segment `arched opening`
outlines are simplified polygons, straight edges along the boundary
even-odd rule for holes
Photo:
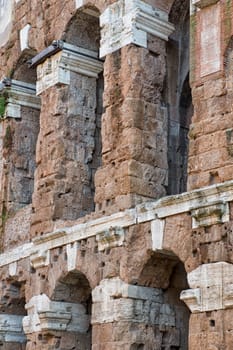
[[[92,333],[90,319],[91,321],[91,289],[88,280],[81,272],[75,270],[61,276],[56,282],[54,287],[49,294],[43,293],[42,292],[32,297],[25,306],[28,315],[23,320],[23,324],[24,330],[27,336],[27,341],[28,349],[43,349],[47,350],[54,349],[70,349],[91,350],[91,337]],[[52,280],[55,277],[51,276]]]
[[[39,131],[40,99],[36,95],[36,69],[30,70],[27,63],[28,59],[34,55],[34,51],[25,50],[16,63],[12,70],[10,76],[3,80],[1,94],[2,113],[0,121],[1,137],[0,143],[2,160],[0,164],[1,187],[1,204],[2,230],[5,232],[3,245],[7,245],[8,249],[20,243],[19,240],[24,241],[28,240],[29,225],[33,190],[34,188],[34,173],[36,166],[36,144]],[[10,220],[16,215],[19,217],[22,210],[22,216],[28,217],[28,222],[20,227],[21,233],[15,231],[15,226],[13,230],[11,226],[16,224]],[[12,237],[12,230],[16,233]]]
[[[67,309],[72,310],[71,320],[70,324],[73,324],[73,326],[69,328],[64,332],[60,332],[60,334],[56,334],[57,340],[59,337],[59,348],[63,348],[63,346],[68,338],[71,345],[71,348],[76,349],[91,350],[91,343],[92,331],[90,322],[91,318],[91,309],[92,305],[91,290],[90,285],[86,277],[81,272],[77,271],[72,271],[65,276],[59,279],[57,283],[53,293],[51,297],[52,302],[58,302],[62,304],[67,305]]]
[[[84,165],[80,163],[80,167],[85,167],[86,177],[85,185],[81,191],[82,195],[83,208],[79,212],[75,211],[79,218],[94,210],[94,202],[95,190],[94,179],[96,170],[101,166],[102,160],[101,121],[103,110],[103,99],[104,83],[103,72],[100,72],[97,79],[73,74],[73,78],[78,84],[74,83],[73,90],[70,90],[68,104],[74,105],[74,97],[76,100],[76,106],[67,118],[68,121],[72,119],[71,125],[78,123],[77,127],[72,132],[77,134],[73,141],[80,143],[75,147],[84,149]],[[97,58],[99,57],[100,39],[99,11],[94,7],[85,7],[78,10],[74,17],[70,21],[67,25],[65,32],[62,38],[66,43],[71,44],[77,47],[96,52]],[[76,93],[80,96],[79,100],[76,99]],[[88,55],[88,51],[85,53]],[[82,80],[80,83],[80,77]]]
[[[25,286],[24,282],[20,282],[12,278],[3,279],[3,278],[1,282],[1,286],[0,291],[1,295],[0,300],[0,328],[1,332],[0,349],[7,349],[26,350],[26,337],[23,331],[23,327],[22,322],[23,318],[26,314],[25,305]]]
[[[137,281],[137,285],[153,288],[160,294],[161,298],[158,302],[156,323],[153,328],[154,334],[153,339],[150,339],[150,344],[154,349],[169,350],[188,350],[188,332],[190,312],[189,310],[180,298],[181,291],[188,288],[187,275],[182,262],[174,255],[166,256],[157,253],[153,253],[143,268]],[[148,341],[141,344],[134,345],[136,349],[142,349],[148,345]]]
[[[36,74],[36,70],[34,67],[33,69],[29,68],[29,64],[28,63],[31,58],[36,55],[36,51],[34,50],[29,49],[25,49],[17,61],[15,65],[12,70],[11,75],[9,78],[31,84],[36,84],[37,75]]]
[[[42,100],[40,132],[38,142],[38,156],[37,169],[35,174],[37,186],[33,198],[33,206],[34,214],[32,218],[31,235],[36,236],[52,231],[57,220],[75,220],[88,214],[94,210],[94,175],[101,162],[101,124],[103,79],[101,73],[103,69],[103,63],[98,56],[100,34],[99,19],[93,8],[78,10],[69,22],[62,37],[34,58],[32,65],[37,65],[38,77],[37,81],[38,91]],[[38,212],[43,212],[43,218],[38,220]],[[58,44],[58,51],[53,49]]]
[[[169,17],[169,21],[175,25],[175,30],[171,36],[167,45],[167,68],[166,99],[168,106],[168,162],[169,166],[168,181],[168,194],[177,194],[186,191],[187,187],[187,171],[188,149],[188,136],[189,128],[193,111],[191,91],[189,83],[189,28],[190,24],[189,5],[189,0],[175,0],[171,9]]]
[[[100,35],[99,16],[99,12],[97,8],[93,7],[85,7],[80,9],[79,9],[69,22],[66,27],[66,29],[61,39],[70,44],[87,49],[98,51],[100,44]]]

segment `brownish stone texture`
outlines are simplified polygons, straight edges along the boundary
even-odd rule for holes
[[[73,73],[71,79],[71,86],[52,87],[42,94],[42,107],[40,119],[40,131],[37,149],[37,157],[36,184],[33,199],[32,236],[50,231],[53,226],[53,222],[58,219],[69,220],[74,220],[94,210],[93,191],[93,178],[95,170],[100,161],[99,154],[93,156],[97,140],[95,139],[96,119],[96,79],[87,77]]]
[[[57,84],[41,93],[42,106],[40,114],[24,106],[20,121],[9,119],[1,121],[0,163],[1,185],[0,202],[1,222],[4,233],[1,246],[6,254],[0,261],[16,256],[10,250],[30,241],[34,241],[32,256],[0,267],[0,314],[26,315],[25,305],[34,296],[45,294],[53,301],[62,302],[81,303],[85,308],[87,315],[91,317],[92,291],[105,279],[118,278],[129,285],[159,289],[166,314],[175,318],[175,326],[168,326],[164,320],[158,323],[130,320],[92,324],[85,334],[48,330],[27,334],[27,350],[197,350],[231,350],[233,341],[232,309],[192,314],[189,322],[189,311],[179,297],[182,290],[188,289],[187,274],[201,265],[219,262],[233,263],[232,230],[233,207],[230,203],[230,222],[193,229],[190,202],[180,202],[186,212],[170,215],[183,195],[161,208],[159,202],[151,203],[151,210],[136,206],[134,223],[121,227],[121,219],[116,225],[112,216],[113,227],[102,223],[93,225],[93,234],[86,224],[91,219],[130,208],[141,202],[155,200],[167,194],[185,190],[186,175],[181,168],[187,160],[187,130],[189,126],[191,96],[188,81],[188,1],[150,0],[146,2],[165,11],[177,27],[169,43],[148,33],[147,49],[131,44],[105,57],[103,76],[98,80],[76,73],[71,73],[70,85]],[[222,0],[218,4],[221,8],[221,71],[205,76],[200,76],[200,9],[192,17],[191,50],[192,54],[191,75],[194,110],[189,136],[188,190],[233,179],[233,123],[232,108],[233,84],[232,1]],[[72,44],[98,51],[100,36],[99,19],[90,15],[90,11],[101,12],[115,0],[86,0],[82,3],[90,7],[83,12],[75,10],[75,1],[48,1],[22,0],[15,3],[13,30],[10,40],[0,53],[0,73],[35,83],[35,71],[28,71],[26,60],[49,45],[55,39],[63,39]],[[56,232],[56,238],[45,238],[41,246],[35,239],[56,229],[75,224],[84,224],[72,243],[78,250],[72,266],[68,268],[69,254],[66,245],[70,235],[74,238],[75,231],[68,233]],[[112,231],[120,229],[125,235],[123,245],[101,249],[101,236],[109,243]],[[20,53],[19,32],[28,22],[32,27],[29,33],[29,49]],[[163,238],[160,249],[152,248],[151,220],[158,220],[162,228],[153,234]],[[193,192],[190,197],[196,207],[198,200],[203,209],[213,199],[203,194],[197,200]],[[24,345],[3,342],[0,347],[5,350],[26,350]],[[169,178],[173,183],[168,191],[168,162],[172,159]],[[86,230],[94,236],[84,239],[78,239]],[[177,126],[186,130],[174,135]],[[50,248],[57,238],[56,248]],[[181,114],[183,106],[187,113]],[[117,300],[123,295],[114,295]],[[163,236],[163,219],[165,223]]]
[[[172,344],[175,346],[179,346],[179,332],[175,329],[171,327],[166,327],[168,328],[162,330],[155,326],[154,327],[142,324],[133,323],[127,322],[123,322],[119,323],[111,323],[103,325],[93,325],[93,340],[92,350],[109,350],[107,349],[116,350],[122,349],[127,350],[134,350],[138,349],[153,350],[165,349]]]
[[[41,333],[36,333],[28,336],[28,340],[26,350],[35,350],[39,349],[44,350],[50,350],[54,349],[67,350],[76,349],[85,350],[90,348],[90,339],[86,339],[86,335],[76,333],[68,332],[56,332],[48,333],[45,332]]]
[[[211,184],[226,181],[232,179],[232,139],[231,135],[232,129],[232,110],[231,106],[232,92],[230,88],[226,89],[226,78],[205,82],[201,87],[193,88],[193,101],[195,108],[195,112],[193,118],[193,123],[191,127],[190,134],[189,161],[189,170],[188,188],[192,189]]]
[[[106,211],[109,202],[113,208],[115,203],[121,209],[151,198],[158,198],[165,194],[165,188],[167,184],[167,158],[166,154],[167,148],[166,134],[167,126],[167,116],[160,103],[161,94],[165,72],[164,42],[157,40],[156,55],[146,49],[130,45],[123,48],[119,51],[107,56],[104,65],[104,79],[105,83],[104,102],[105,111],[102,121],[103,165],[97,172],[95,177],[96,189],[95,201],[99,206],[103,205]]]
[[[232,344],[233,340],[232,335],[232,327],[233,329],[232,320],[232,310],[219,310],[205,313],[193,314],[191,316],[190,321],[189,350],[204,349],[221,349],[228,350],[232,349]]]
[[[188,174],[188,190],[195,189],[204,186],[229,180],[232,178],[232,140],[231,136],[232,124],[232,75],[228,73],[232,71],[231,47],[232,43],[231,37],[232,35],[232,1],[225,1],[215,6],[220,6],[222,25],[221,29],[218,29],[221,40],[219,59],[217,52],[215,53],[210,50],[209,54],[213,56],[213,59],[219,60],[220,70],[208,75],[201,74],[200,68],[201,50],[202,50],[200,40],[202,12],[196,14],[192,19],[191,33],[192,37],[192,92],[194,108],[194,114],[189,136],[190,140]],[[207,61],[202,62],[202,67],[208,66],[208,57]],[[213,10],[215,5],[212,5]]]

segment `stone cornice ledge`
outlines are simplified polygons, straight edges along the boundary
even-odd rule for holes
[[[142,204],[130,209],[107,216],[92,220],[85,223],[75,225],[70,227],[59,229],[38,238],[34,239],[32,243],[27,243],[10,251],[0,255],[0,266],[8,265],[14,262],[30,256],[37,256],[39,252],[45,252],[49,250],[63,245],[67,245],[87,238],[103,234],[103,232],[124,230],[126,228],[133,225],[145,222],[151,222],[154,220],[162,220],[170,216],[185,213],[196,213],[196,210],[206,208],[208,213],[215,212],[214,208],[219,206],[228,208],[228,203],[233,201],[233,180],[227,182],[206,187],[196,190],[178,195],[165,197],[155,201]],[[229,209],[224,213],[222,222],[229,221]],[[118,238],[122,241],[122,234]],[[114,239],[114,246],[118,245]],[[124,243],[121,241],[119,245]],[[210,224],[215,223],[211,221]]]
[[[107,7],[107,9],[100,15],[101,36],[100,51],[100,57],[103,57],[118,50],[123,47],[130,44],[135,44],[142,47],[147,48],[147,34],[151,34],[168,42],[168,37],[174,30],[174,26],[169,22],[167,13],[159,9],[155,8],[143,1],[139,0],[119,0]]]
[[[71,72],[77,73],[88,77],[97,79],[99,74],[103,69],[103,61],[98,59],[98,52],[92,50],[88,50],[62,41],[54,41],[54,47],[58,47],[59,51],[56,50],[49,52],[51,46],[46,49],[36,56],[34,58],[35,63],[31,63],[32,66],[37,64],[37,78],[36,90],[38,96],[47,89],[57,84],[62,84],[69,85],[71,80]]]
[[[21,107],[27,107],[35,109],[40,110],[41,105],[40,98],[36,94],[36,87],[35,85],[23,82],[24,81],[13,80],[9,78],[4,78],[0,83],[0,95],[6,99],[6,107],[4,115],[5,118],[21,118]]]
[[[192,313],[196,313],[233,308],[233,286],[232,281],[233,265],[229,263],[223,262],[218,262],[216,263],[204,264],[199,267],[188,274],[188,281],[189,285],[192,289],[182,291],[180,298],[184,301],[189,308]]]

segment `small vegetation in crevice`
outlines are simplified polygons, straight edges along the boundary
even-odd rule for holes
[[[9,124],[6,128],[6,130],[3,140],[3,148],[10,150],[12,146],[13,141],[13,137],[10,125]]]
[[[4,118],[3,117],[5,113],[6,105],[6,98],[4,96],[0,96],[0,118]]]

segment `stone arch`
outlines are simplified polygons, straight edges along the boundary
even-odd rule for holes
[[[67,273],[64,272],[56,282],[55,286],[49,295],[43,293],[33,296],[26,305],[28,316],[24,318],[24,328],[28,341],[28,349],[31,349],[29,344],[34,344],[36,348],[48,350],[52,348],[69,349],[91,350],[91,339],[92,333],[91,322],[91,290],[89,282],[84,274],[79,271],[75,270]]]
[[[61,40],[76,46],[91,50],[98,51],[100,44],[100,33],[99,16],[100,14],[98,9],[94,6],[85,6],[78,9],[74,15],[69,21],[66,26],[66,28],[61,38]]]
[[[74,270],[65,274],[59,278],[57,282],[53,292],[50,298],[55,301],[61,301],[72,302],[87,303],[90,297],[91,292],[91,288],[88,280],[86,276],[82,272]]]
[[[33,49],[25,49],[21,54],[16,62],[13,67],[9,78],[25,82],[26,83],[36,84],[36,69],[34,68],[30,68],[29,65],[29,61],[30,61],[32,57],[36,55],[36,51]]]
[[[61,344],[66,342],[66,339],[70,338],[70,343],[72,338],[74,348],[87,349],[91,350],[91,340],[92,334],[91,323],[91,308],[92,306],[91,289],[89,282],[85,275],[79,271],[75,270],[70,272],[59,278],[55,288],[51,297],[52,301],[66,304],[70,306],[74,311],[75,307],[79,312],[79,315],[73,311],[71,321],[74,325],[72,331],[68,331],[61,335]],[[77,329],[75,332],[75,326]]]
[[[167,46],[167,72],[166,95],[165,99],[168,105],[168,162],[169,166],[168,181],[168,194],[175,194],[184,192],[187,188],[187,170],[188,148],[188,138],[189,126],[191,122],[191,117],[193,112],[191,92],[189,81],[189,28],[190,24],[189,15],[189,0],[175,0],[172,6],[169,15],[169,21],[174,24],[175,30],[169,39]]]
[[[103,68],[103,62],[98,59],[99,37],[99,19],[84,11],[78,10],[68,23],[61,39],[42,52],[43,60],[36,56],[34,61],[37,66],[38,78],[37,84],[38,88],[37,93],[42,96],[41,123],[37,152],[38,156],[38,164],[36,174],[37,185],[33,202],[33,207],[35,214],[32,219],[31,236],[40,235],[53,230],[55,220],[75,220],[88,214],[95,210],[94,199],[95,192],[94,181],[95,170],[101,165],[101,126],[103,81],[101,75]],[[46,209],[42,221],[38,222],[37,213]],[[47,170],[49,162],[51,163],[50,174],[55,178],[52,182]],[[48,116],[56,116],[56,123],[51,119],[48,122]],[[48,182],[47,190],[43,185]],[[50,200],[48,197],[46,192],[50,192]],[[54,51],[54,46],[58,45]]]
[[[96,6],[88,4],[78,9],[75,14],[70,20],[67,25],[64,33],[61,39],[68,43],[97,53],[97,57],[99,57],[100,41],[100,29],[99,18],[100,12]],[[89,146],[89,153],[85,162],[87,163],[89,169],[90,191],[91,191],[90,196],[92,199],[89,203],[90,207],[88,211],[94,211],[94,202],[95,188],[94,179],[96,171],[102,164],[102,151],[101,128],[101,122],[103,111],[103,103],[104,81],[103,71],[98,74],[95,88],[90,88],[90,92],[94,95],[92,97],[96,100],[95,105],[95,113],[90,119],[88,115],[83,116],[87,119],[86,124],[89,123],[86,128],[90,128],[90,125],[94,125],[90,133],[89,138],[93,136],[93,140],[91,142],[93,146]]]
[[[174,253],[170,252],[168,256],[154,251],[150,256],[141,271],[136,284],[140,286],[145,286],[149,288],[153,288],[161,293],[161,304],[159,310],[160,315],[159,318],[158,326],[155,330],[155,339],[154,337],[155,348],[166,350],[170,349],[181,350],[186,350],[188,347],[188,336],[190,312],[182,300],[180,300],[180,295],[182,291],[188,288],[187,276],[184,265]]]
[[[32,57],[35,51],[29,50],[25,50],[12,68],[9,76],[2,80],[2,88],[0,92],[1,98],[2,113],[0,121],[0,135],[1,143],[0,150],[2,157],[2,163],[0,167],[0,174],[2,186],[0,190],[1,196],[1,212],[5,219],[2,221],[2,231],[4,231],[4,244],[9,248],[14,246],[20,235],[20,241],[28,241],[28,236],[32,197],[34,186],[34,173],[36,166],[35,158],[36,148],[36,144],[39,131],[40,99],[36,95],[36,70],[30,70],[27,63],[28,59]],[[16,230],[10,225],[15,225],[11,219],[17,215],[16,220],[19,220],[18,231],[12,237],[12,230]],[[24,222],[26,226],[23,223],[23,217],[29,217]]]
[[[19,281],[12,277],[2,277],[0,285],[0,326],[1,334],[0,345],[2,349],[7,349],[26,350],[26,337],[24,333],[22,324],[23,318],[26,314],[25,305],[25,281]]]

